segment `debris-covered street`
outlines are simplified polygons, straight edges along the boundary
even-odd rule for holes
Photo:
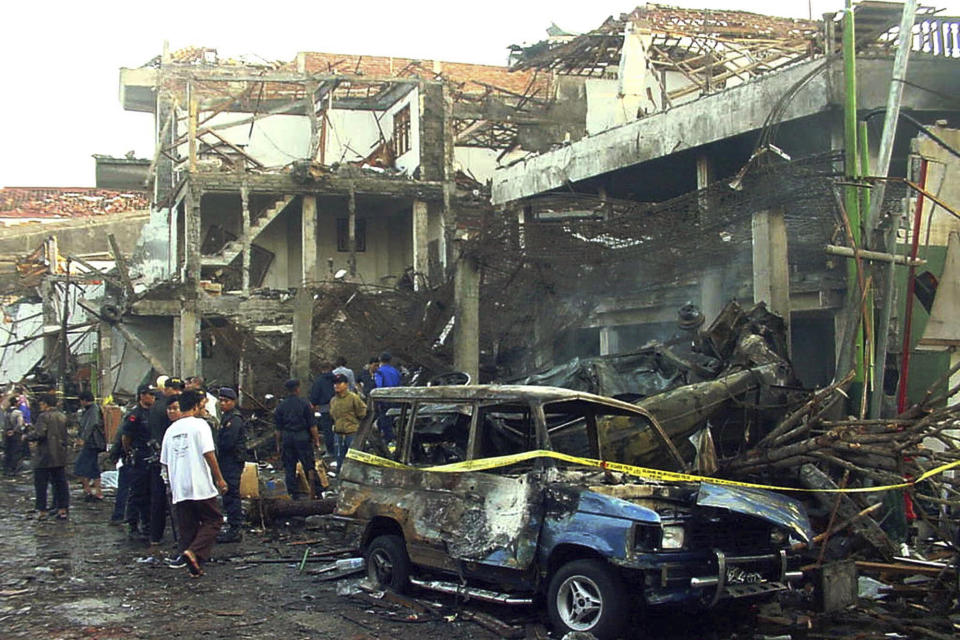
[[[264,530],[251,529],[242,543],[220,546],[203,580],[190,580],[185,571],[167,568],[162,559],[174,555],[172,542],[154,550],[141,543],[128,541],[125,529],[108,525],[110,499],[101,504],[79,503],[72,511],[68,524],[52,520],[37,522],[32,511],[32,484],[26,474],[14,480],[3,478],[0,500],[0,620],[4,638],[84,639],[89,638],[320,638],[362,640],[373,638],[445,639],[452,638],[547,638],[546,632],[534,608],[519,609],[480,603],[459,603],[453,598],[421,591],[407,596],[356,587],[362,573],[329,580],[344,571],[330,570],[338,558],[349,558],[337,536],[305,527],[302,517]],[[680,640],[749,637],[753,617],[727,612],[694,617],[657,616],[644,623],[644,630],[635,636]],[[308,548],[309,556],[301,571],[299,567]]]
[[[0,155],[0,638],[152,638],[649,640],[940,640],[960,637],[960,96],[960,0],[940,4],[839,0],[711,0],[710,7],[595,3],[487,3],[464,18],[434,0],[369,7],[278,1],[251,14],[171,0],[133,30],[126,12],[72,7],[52,22],[40,2],[14,9],[49,30],[8,29],[0,47],[18,94],[0,105],[6,153]],[[64,103],[85,134],[65,128],[53,152],[41,134],[62,121]],[[23,98],[50,95],[53,76],[62,100]]]

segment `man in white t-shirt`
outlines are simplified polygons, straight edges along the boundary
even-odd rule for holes
[[[217,498],[227,487],[216,458],[214,441],[209,425],[197,416],[205,399],[201,392],[185,391],[178,398],[181,417],[169,426],[163,438],[160,461],[169,485],[178,528],[181,557],[193,578],[204,574],[200,564],[208,559],[223,521]]]

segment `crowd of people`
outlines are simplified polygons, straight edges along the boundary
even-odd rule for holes
[[[110,523],[126,527],[128,538],[155,547],[163,544],[168,525],[178,551],[166,561],[170,567],[186,568],[192,576],[201,576],[214,544],[241,541],[244,517],[239,489],[247,455],[247,424],[238,407],[238,392],[230,387],[219,387],[216,396],[206,390],[203,379],[160,376],[154,384],[141,384],[111,443],[107,443],[103,411],[90,391],[78,393],[77,438],[69,438],[68,419],[54,392],[43,392],[35,397],[37,413],[34,417],[26,389],[16,387],[5,401],[0,421],[4,434],[4,474],[17,475],[25,459],[30,457],[35,489],[35,509],[38,519],[69,519],[70,494],[66,470],[71,442],[77,447],[73,468],[87,502],[104,502],[100,464],[103,459],[117,466],[116,493]],[[301,381],[292,378],[284,384],[286,395],[274,411],[276,448],[284,467],[286,489],[292,499],[302,499],[305,494],[296,476],[299,462],[315,496],[320,492],[316,453],[325,458],[330,469],[339,471],[367,408],[365,398],[373,388],[401,385],[401,374],[391,363],[390,353],[371,358],[357,376],[343,357],[321,365],[306,398],[300,397]],[[392,418],[380,414],[377,424],[387,442],[394,440]],[[48,489],[52,486],[52,502],[48,503]]]

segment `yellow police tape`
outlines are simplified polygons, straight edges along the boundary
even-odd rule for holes
[[[507,466],[537,458],[549,458],[584,466],[619,472],[642,478],[670,482],[704,482],[717,485],[730,486],[778,491],[790,491],[814,493],[861,493],[876,492],[907,488],[950,469],[960,467],[960,461],[945,464],[930,470],[913,480],[882,486],[828,489],[814,489],[778,486],[743,482],[635,466],[614,462],[578,457],[547,450],[537,450],[511,455],[485,458],[429,467],[413,467],[372,454],[349,448],[346,457],[364,463],[382,467],[437,472],[458,472],[481,471]]]

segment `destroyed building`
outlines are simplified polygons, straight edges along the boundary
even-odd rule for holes
[[[689,302],[701,307],[707,326],[728,300],[763,301],[788,322],[795,370],[806,387],[833,379],[839,317],[849,290],[848,258],[825,253],[825,245],[847,245],[835,194],[844,177],[842,14],[800,21],[737,11],[706,11],[647,4],[578,36],[553,29],[548,40],[529,47],[511,47],[511,67],[310,52],[276,64],[223,58],[212,48],[165,51],[147,64],[119,72],[123,108],[155,114],[156,152],[150,160],[98,158],[98,175],[123,183],[145,172],[153,204],[149,222],[101,301],[118,309],[101,328],[105,381],[112,389],[124,342],[118,325],[139,336],[137,365],[121,376],[126,393],[154,370],[204,374],[217,382],[270,389],[288,375],[307,376],[318,362],[343,352],[355,363],[384,348],[431,372],[465,370],[475,379],[504,379],[581,356],[627,353],[674,333],[677,308]],[[944,88],[957,73],[956,20],[920,7],[902,105],[915,121],[950,137],[959,104]],[[855,7],[859,112],[868,134],[864,152],[874,161],[892,65],[901,5],[865,1]],[[912,139],[927,135],[902,123],[894,145],[891,174],[909,177]],[[915,202],[917,193],[902,183],[890,183],[882,203],[885,214],[899,215]],[[944,356],[918,356],[916,385],[942,369]]]
[[[457,217],[465,212],[490,210],[479,191],[498,161],[526,143],[530,149],[544,149],[572,133],[554,124],[565,119],[552,116],[554,89],[549,75],[481,65],[303,52],[293,62],[268,65],[220,59],[212,49],[192,49],[160,56],[143,67],[121,70],[121,99],[125,109],[156,114],[157,150],[148,179],[153,189],[154,209],[131,264],[133,277],[147,292],[121,296],[132,323],[149,319],[150,330],[168,336],[154,355],[164,369],[185,374],[200,372],[223,382],[251,384],[251,361],[244,353],[257,351],[277,369],[259,367],[258,375],[276,378],[309,374],[313,325],[345,320],[342,308],[315,320],[314,306],[340,285],[368,291],[435,290],[447,284],[454,266]],[[378,336],[381,342],[347,354],[359,357],[390,347],[411,360],[417,356],[388,336]],[[451,320],[452,310],[436,313],[436,328],[422,338],[428,346]],[[435,305],[450,307],[449,285]],[[328,358],[340,351],[329,349],[321,354]]]
[[[854,8],[857,114],[863,125],[861,173],[844,167],[844,86],[841,12],[815,20],[793,20],[744,12],[682,9],[650,4],[607,20],[595,30],[564,41],[516,48],[514,69],[556,74],[567,89],[578,82],[586,104],[585,135],[562,146],[497,167],[492,184],[493,205],[520,230],[516,243],[528,267],[532,264],[544,294],[525,318],[511,317],[514,326],[535,336],[536,353],[502,364],[522,371],[579,357],[634,352],[650,339],[665,340],[677,330],[677,308],[691,301],[702,309],[708,326],[728,300],[764,301],[789,322],[795,370],[807,386],[824,385],[834,378],[835,346],[843,341],[842,311],[849,286],[847,259],[824,251],[828,245],[849,245],[837,202],[837,182],[851,175],[872,176],[877,163],[902,4],[862,2]],[[927,134],[950,138],[960,107],[957,97],[944,91],[958,72],[957,20],[920,6],[916,15],[902,100],[903,117],[894,140],[890,176],[882,203],[883,216],[899,222],[924,197],[902,179],[923,185],[918,167],[925,156],[912,141],[922,137],[925,148],[942,150]],[[919,391],[946,368],[942,360],[920,365],[910,387]],[[491,274],[511,273],[517,261],[479,248]],[[510,242],[505,229],[487,229],[492,244]],[[939,219],[955,229],[956,220],[942,208]],[[925,248],[936,264],[943,248]],[[938,193],[938,183],[927,180],[925,189]],[[557,307],[568,310],[559,323]]]

